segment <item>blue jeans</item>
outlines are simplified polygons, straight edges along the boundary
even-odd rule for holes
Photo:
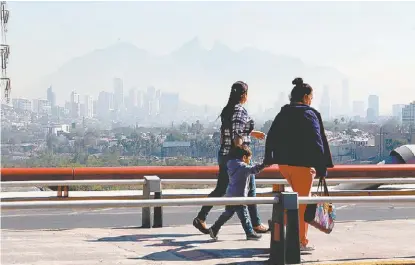
[[[213,231],[218,232],[222,226],[223,225],[230,219],[231,219],[236,211],[237,215],[241,222],[243,228],[247,236],[254,233],[253,228],[248,211],[247,206],[243,205],[239,205],[237,206],[227,206],[226,205],[225,210],[217,220],[211,227]]]
[[[227,164],[228,160],[227,156],[223,156],[219,155],[218,157],[219,171],[216,187],[207,197],[221,197],[225,195],[226,191],[229,181],[229,177],[227,171]],[[253,226],[257,226],[261,224],[261,220],[258,212],[257,205],[248,205],[249,215],[250,215]],[[208,214],[213,206],[203,206],[196,217],[205,222]],[[248,195],[248,197],[256,197],[256,190],[255,175],[251,175],[250,180],[250,185]]]

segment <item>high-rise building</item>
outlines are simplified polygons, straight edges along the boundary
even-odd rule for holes
[[[25,111],[32,111],[32,102],[29,100],[28,99],[16,98],[17,99],[12,99],[12,102],[13,108]]]
[[[129,90],[129,95],[126,99],[125,103],[128,110],[133,110],[136,106],[137,108],[137,96],[138,92],[136,88],[133,88]]]
[[[114,99],[113,94],[105,91],[101,91],[99,94],[98,99],[97,113],[98,117],[106,119],[108,119],[109,115],[112,110],[114,110]]]
[[[74,118],[79,118],[81,114],[80,111],[81,113],[80,99],[80,95],[74,91],[72,91],[71,94],[70,102],[71,104],[71,117]]]
[[[33,102],[32,106],[33,108],[33,112],[44,115],[50,115],[51,113],[51,109],[50,102],[46,99],[34,99]]]
[[[93,98],[91,96],[87,95],[84,98],[84,117],[88,118],[92,118],[93,116]]]
[[[402,111],[405,106],[405,104],[396,104],[392,105],[392,116],[401,122],[402,122]]]
[[[143,108],[144,100],[144,92],[142,91],[137,91],[137,106],[140,110],[141,109]]]
[[[47,100],[49,101],[52,108],[56,105],[56,96],[54,92],[52,90],[52,86],[50,86],[47,90]]]
[[[124,106],[124,101],[123,84],[123,80],[119,78],[114,78],[114,109],[117,111],[121,111]]]
[[[367,116],[367,120],[370,122],[375,122],[378,120],[379,116],[379,97],[376,95],[370,95],[368,98],[368,105]]]
[[[156,115],[157,113],[156,95],[156,91],[154,87],[151,86],[147,88],[147,91],[146,96],[144,102],[144,111],[145,115],[150,116]]]
[[[328,86],[324,86],[323,90],[323,94],[322,96],[320,106],[320,110],[319,108],[323,120],[330,120],[332,115],[331,112],[331,104],[329,90]]]
[[[415,124],[415,101],[405,106],[402,110],[402,123],[405,125],[410,125],[414,126]]]

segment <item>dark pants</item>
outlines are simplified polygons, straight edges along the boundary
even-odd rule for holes
[[[227,206],[226,205],[225,210],[211,228],[215,231],[217,232],[220,230],[221,226],[225,224],[228,220],[232,218],[235,212],[236,212],[238,217],[240,220],[243,228],[247,236],[254,233],[253,228],[248,212],[247,206],[243,205],[239,205],[237,206]]]
[[[221,197],[225,195],[226,191],[229,181],[229,177],[227,171],[227,166],[228,158],[225,156],[218,156],[219,171],[217,183],[216,187],[207,197]],[[253,226],[257,226],[261,224],[261,222],[258,211],[257,205],[248,205],[249,214],[251,218],[252,224]],[[255,175],[251,175],[250,181],[250,185],[248,195],[248,197],[256,197],[256,192]],[[207,217],[208,213],[209,213],[213,206],[203,206],[197,216],[200,220],[205,221]]]

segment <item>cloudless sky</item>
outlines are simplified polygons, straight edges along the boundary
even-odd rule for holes
[[[367,100],[367,95],[371,93],[378,94],[381,98],[382,111],[388,111],[392,103],[407,103],[415,98],[415,2],[120,2],[116,2],[7,2],[12,13],[9,22],[8,42],[11,46],[10,71],[15,95],[24,96],[24,89],[31,89],[31,85],[46,75],[56,71],[60,66],[74,57],[81,56],[95,49],[108,47],[119,40],[128,42],[155,54],[167,54],[195,36],[199,37],[205,47],[210,48],[217,39],[237,51],[248,46],[252,46],[275,53],[295,56],[310,64],[333,66],[351,77],[351,99]]]

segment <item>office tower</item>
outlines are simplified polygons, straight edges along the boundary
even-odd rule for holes
[[[124,108],[124,98],[123,87],[123,83],[122,79],[118,78],[114,78],[114,109],[117,111],[123,110],[121,109]]]
[[[414,126],[415,124],[415,101],[405,106],[402,110],[402,123],[405,125],[409,125]]]
[[[375,122],[378,120],[379,116],[379,97],[376,95],[370,95],[368,98],[368,102],[367,117],[367,121],[371,122]]]
[[[32,111],[32,102],[29,100],[28,99],[16,98],[17,99],[12,99],[12,102],[13,108],[25,111]]]
[[[56,103],[56,96],[54,92],[52,90],[52,86],[50,86],[47,90],[47,100],[49,101],[52,108],[55,107]]]
[[[72,91],[71,94],[70,102],[71,104],[71,117],[74,118],[79,118],[81,113],[80,114],[81,109],[80,102],[80,95],[74,91]]]
[[[402,112],[403,108],[407,105],[403,104],[395,104],[393,105],[392,106],[392,116],[401,122],[402,122]]]
[[[93,116],[93,98],[91,96],[87,95],[84,98],[84,117],[88,118],[92,118]]]
[[[157,113],[157,107],[156,96],[156,92],[155,88],[151,86],[152,87],[148,87],[147,90],[146,96],[144,102],[144,111],[145,115],[150,116],[156,115]]]
[[[105,91],[101,91],[99,94],[98,99],[97,113],[100,118],[108,119],[109,117],[110,112],[114,109],[114,99],[113,94]]]
[[[33,108],[33,112],[44,115],[50,115],[51,113],[51,109],[50,102],[46,99],[34,99],[33,102],[32,106]]]
[[[323,94],[321,100],[320,107],[320,111],[323,120],[330,120],[331,118],[331,103],[330,99],[329,88],[328,86],[324,86],[323,89]]]

